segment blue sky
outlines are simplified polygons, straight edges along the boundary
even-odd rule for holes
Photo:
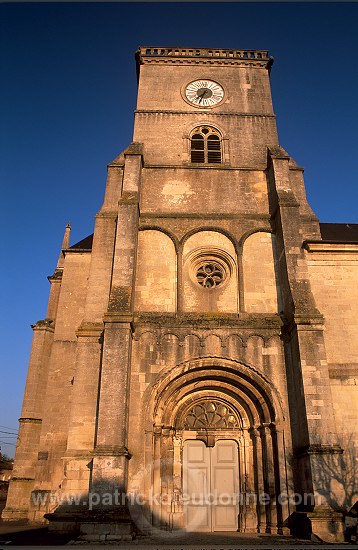
[[[72,244],[93,232],[93,217],[100,207],[104,191],[107,164],[131,142],[136,93],[136,80],[134,54],[139,45],[253,49],[268,49],[275,60],[271,75],[271,82],[280,143],[304,169],[309,202],[321,221],[358,223],[356,162],[357,157],[358,89],[357,53],[358,4],[350,3],[165,3],[83,3],[0,4],[1,45],[1,153],[2,216],[1,323],[0,444],[4,453],[13,454],[14,437],[3,433],[8,427],[16,429],[21,406],[32,336],[30,324],[45,317],[49,286],[46,276],[54,271],[66,222],[72,223]]]

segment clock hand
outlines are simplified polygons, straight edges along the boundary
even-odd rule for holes
[[[206,92],[205,90],[203,91],[202,91],[200,95],[198,93],[198,95],[200,99],[199,100],[199,104],[204,97]]]

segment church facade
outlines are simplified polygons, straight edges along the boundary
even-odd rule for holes
[[[109,165],[104,202],[96,217],[93,235],[70,247],[68,225],[57,267],[50,279],[51,286],[47,317],[33,325],[34,335],[12,480],[3,519],[47,520],[55,530],[74,528],[86,539],[131,537],[134,529],[146,534],[154,529],[275,533],[297,532],[303,524],[326,541],[342,539],[342,514],[358,498],[354,481],[354,451],[357,440],[358,403],[355,383],[358,361],[358,226],[320,223],[306,200],[303,170],[279,144],[269,82],[272,60],[266,51],[187,49],[142,47],[137,53],[138,96],[132,144]]]

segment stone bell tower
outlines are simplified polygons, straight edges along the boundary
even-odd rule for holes
[[[30,362],[29,377],[41,377],[43,385],[29,384],[25,399],[28,405],[21,427],[30,445],[25,453],[20,440],[15,463],[16,472],[4,518],[26,517],[41,521],[45,513],[53,528],[77,530],[82,538],[114,540],[133,536],[135,529],[146,534],[154,528],[196,531],[286,532],[295,519],[307,518],[322,534],[333,517],[328,495],[314,496],[320,486],[317,474],[323,459],[339,456],[325,346],[324,321],[313,296],[303,242],[322,241],[319,223],[306,201],[302,170],[279,145],[269,83],[272,60],[264,50],[191,49],[142,47],[137,51],[138,91],[133,143],[109,165],[105,200],[96,217],[94,235],[70,247],[67,238],[58,268],[50,282],[58,288],[56,302],[40,328],[51,335],[37,343]],[[295,493],[303,497],[297,511],[289,498]],[[48,496],[35,505],[36,494]],[[203,496],[199,504],[192,495]]]

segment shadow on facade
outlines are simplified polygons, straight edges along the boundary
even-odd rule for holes
[[[354,438],[352,434],[340,440],[336,452],[323,453],[320,462],[313,471],[318,487],[318,492],[326,498],[329,505],[333,510],[344,513],[353,505],[358,495],[358,465]]]
[[[340,439],[339,444],[327,446],[316,443],[311,444],[306,451],[306,457],[309,461],[315,488],[314,493],[314,506],[297,506],[291,517],[291,533],[295,536],[309,539],[316,534],[320,537],[320,530],[325,530],[324,540],[340,540],[343,536],[344,527],[343,522],[344,517],[356,501],[358,493],[358,482],[357,478],[358,470],[354,437],[350,435]],[[294,477],[298,477],[297,466],[298,460],[292,458],[288,461],[296,472]]]
[[[157,537],[169,536],[171,540],[182,537],[189,532],[184,527],[184,509],[179,504],[174,511],[173,503],[163,502],[148,503],[142,495],[136,494],[123,495],[107,479],[102,482],[94,484],[90,493],[79,495],[62,495],[59,505],[53,505],[52,509],[47,511],[44,516],[49,522],[49,531],[54,535],[70,535],[81,540],[94,541],[129,541],[135,538],[149,535]],[[242,517],[243,509],[239,507],[238,522],[238,530],[232,532],[232,536],[237,538],[240,534],[242,523]],[[195,530],[195,522],[191,521],[192,528],[191,533],[200,532],[200,529]],[[206,532],[207,536],[219,536],[218,532]],[[250,531],[258,537],[258,529]],[[41,510],[37,508],[37,514]],[[45,507],[45,502],[41,505]]]
[[[171,502],[149,502],[140,494],[123,495],[110,479],[104,479],[100,482],[94,483],[90,492],[79,495],[63,495],[56,500],[52,500],[48,491],[35,491],[32,496],[32,507],[38,518],[41,513],[49,522],[49,531],[60,534],[67,533],[85,540],[130,540],[139,535],[158,535],[171,532],[172,536],[185,534],[183,506],[177,503],[175,508]],[[308,502],[306,506],[292,506],[290,517],[283,519],[283,526],[291,527],[291,534],[298,538],[311,539],[314,529],[314,520],[318,518],[325,523],[325,528],[335,538],[342,530],[342,515],[353,505],[358,490],[357,477],[358,469],[354,453],[354,440],[351,436],[342,442],[343,452],[339,445],[327,448],[313,444],[309,451],[313,456],[311,461],[312,473],[316,488],[315,502]],[[241,532],[243,509],[239,507],[238,527]],[[291,458],[292,465],[297,462]]]

